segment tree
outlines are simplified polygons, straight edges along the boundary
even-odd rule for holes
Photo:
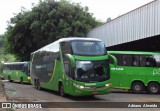
[[[4,35],[0,35],[0,67],[2,63],[5,62],[12,62],[16,60],[14,56],[14,55],[7,53],[4,51],[4,45],[3,45],[5,41],[5,36]]]
[[[51,43],[60,38],[71,36],[76,36],[81,37],[86,36],[87,32],[93,28],[101,24],[103,24],[102,23],[96,20],[91,13],[88,12],[88,7],[81,7],[80,4],[72,3],[69,2],[64,0],[58,1],[51,0],[48,0],[44,1],[39,1],[39,4],[33,7],[31,11],[27,11],[23,8],[20,13],[16,15],[10,20],[10,24],[7,29],[6,35],[5,50],[9,52],[15,54],[18,59],[22,61],[25,60],[29,60],[30,54],[32,52],[42,47],[47,44]]]

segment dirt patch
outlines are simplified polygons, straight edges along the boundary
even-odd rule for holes
[[[16,90],[14,89],[6,89],[5,92],[7,95],[14,95],[16,92]]]
[[[14,97],[6,96],[8,102],[44,102],[44,101],[32,98],[26,98],[18,97]]]

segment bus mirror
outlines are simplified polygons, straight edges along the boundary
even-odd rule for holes
[[[110,54],[108,54],[110,60],[111,58],[114,62],[115,68],[117,65],[117,61],[116,57]]]
[[[71,62],[71,65],[74,69],[75,67],[75,61],[74,57],[70,54],[65,54],[65,56],[69,58]]]

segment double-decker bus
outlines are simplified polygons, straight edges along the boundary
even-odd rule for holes
[[[105,94],[109,94],[110,92],[110,76],[109,59],[107,54],[106,51],[104,43],[100,40],[91,38],[80,38],[74,37],[72,38],[63,38],[56,41],[32,53],[31,54],[31,83],[36,86],[37,89],[44,88],[56,91],[58,91],[61,96],[63,96],[67,94],[74,96],[90,95]]]
[[[110,61],[111,65],[111,76],[112,88],[116,88],[125,89],[131,90],[134,93],[142,93],[143,91],[147,91],[147,92],[152,94],[156,94],[160,93],[160,53],[156,52],[147,52],[129,51],[108,51],[108,53],[112,55],[116,62],[116,63],[113,62],[112,60]],[[115,66],[115,64],[116,64],[118,65]],[[112,64],[114,63],[114,65]]]
[[[4,79],[8,79],[10,82],[13,81],[20,82],[21,84],[24,83],[30,83],[30,62],[12,62],[10,63],[4,63],[3,66],[3,75]]]

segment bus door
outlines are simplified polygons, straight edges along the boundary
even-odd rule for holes
[[[65,89],[66,93],[69,93],[74,90],[72,89],[73,87],[73,82],[72,84],[73,80],[72,77],[73,79],[72,73],[73,75],[72,71],[73,73],[73,68],[72,68],[70,59],[65,55],[67,54],[71,54],[71,47],[69,43],[67,42],[62,42],[61,45],[62,56],[63,60],[64,70],[65,74],[63,75],[65,76],[64,79],[64,84],[63,84],[66,90]]]
[[[133,64],[138,65],[137,61],[133,61],[135,62],[131,61],[133,60],[133,56],[129,54],[125,54],[123,55],[122,53],[121,57],[122,57],[121,61],[122,60],[119,67],[118,71],[120,76],[119,78],[120,80],[120,84],[119,84],[121,88],[125,87],[129,87],[130,85],[130,77],[131,77],[133,73],[132,66]]]
[[[130,67],[132,63],[131,64],[132,57],[131,55],[119,54],[114,54],[114,56],[115,56],[117,60],[117,65],[118,63],[117,67],[112,66],[112,63],[111,66],[111,75],[112,87],[117,87],[117,88],[121,87],[125,87],[128,86],[129,82],[129,74],[131,73],[129,65]]]
[[[66,92],[70,91],[69,92],[74,89],[71,88],[73,88],[73,84],[72,75],[71,71],[72,73],[72,68],[70,62],[68,61],[64,61],[64,65],[65,75],[65,80]]]
[[[119,73],[117,69],[118,69],[118,67],[114,68],[116,67],[111,67],[111,75],[112,87],[120,87],[120,80],[121,74]]]
[[[29,64],[24,64],[23,69],[23,70],[25,74],[29,75]]]
[[[116,65],[115,67],[115,60],[113,58],[109,58],[110,64],[110,69],[111,67],[110,74],[111,74],[110,77],[112,83],[112,87],[119,87],[120,85],[120,76],[119,71],[116,70],[120,67]],[[112,55],[112,56],[116,57],[114,58],[118,60],[117,55],[113,55],[113,54]],[[119,61],[116,63],[119,64]]]

